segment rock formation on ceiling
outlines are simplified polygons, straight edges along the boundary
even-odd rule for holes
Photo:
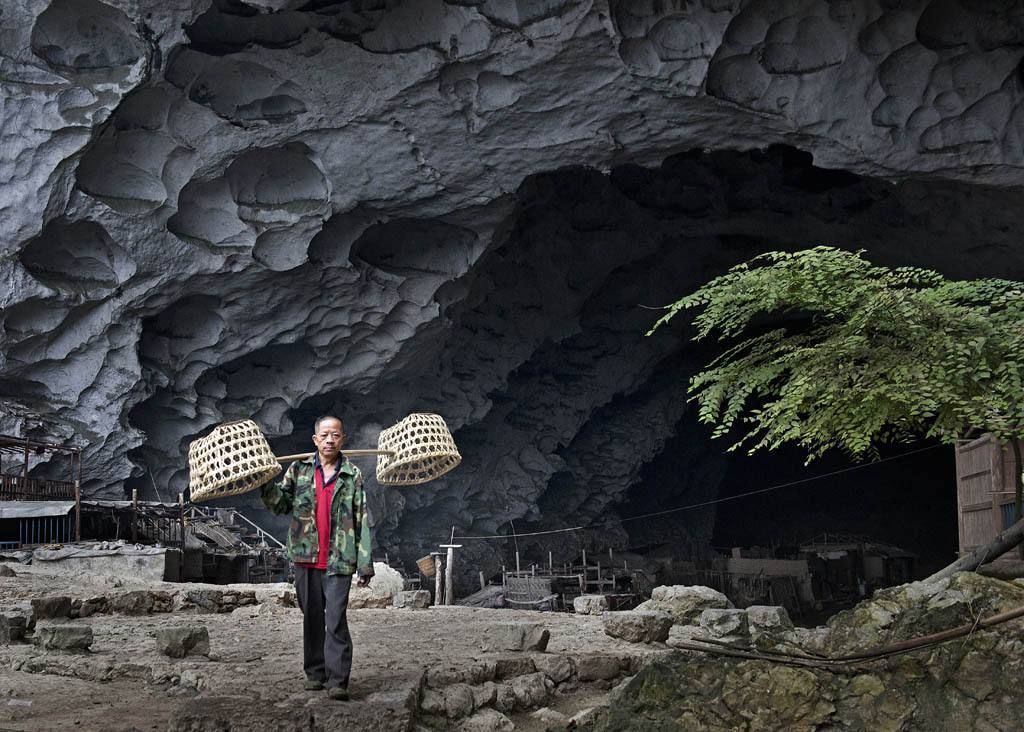
[[[302,447],[311,417],[330,409],[344,413],[356,444],[372,444],[378,430],[411,410],[440,411],[455,431],[467,461],[450,478],[414,491],[374,491],[378,542],[411,556],[451,532],[479,534],[609,521],[604,544],[630,542],[613,521],[631,486],[667,446],[691,448],[670,458],[682,477],[664,491],[677,502],[712,493],[722,465],[684,413],[683,386],[692,363],[680,331],[645,340],[650,311],[729,264],[766,247],[823,241],[867,248],[889,260],[932,264],[952,274],[984,274],[1020,272],[1013,187],[1024,183],[1023,18],[1012,2],[953,0],[580,0],[30,0],[5,8],[0,43],[4,100],[0,154],[1,431],[42,431],[85,444],[86,492],[118,496],[127,481],[165,497],[184,489],[187,442],[217,422],[252,415],[280,447]],[[710,510],[680,529],[679,537],[708,538]],[[773,143],[790,146],[767,154],[683,154],[684,150],[762,150]],[[494,567],[500,556],[492,544],[476,543],[470,555]],[[564,551],[580,537],[559,536]]]

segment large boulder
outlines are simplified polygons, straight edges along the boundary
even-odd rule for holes
[[[0,645],[5,645],[23,640],[28,626],[28,619],[25,615],[10,611],[6,611],[0,614]]]
[[[430,607],[431,597],[429,591],[423,590],[413,590],[409,591],[401,591],[395,594],[392,605],[396,608],[424,609]]]
[[[38,619],[48,619],[65,618],[69,617],[72,606],[72,598],[65,596],[46,596],[48,597],[34,598],[31,601],[34,616]]]
[[[53,625],[36,629],[36,640],[39,646],[45,650],[57,650],[80,651],[86,650],[92,645],[94,637],[92,627],[85,625]]]
[[[1024,729],[1024,687],[1017,680],[1024,671],[1024,626],[1011,622],[989,630],[979,630],[920,652],[880,658],[869,665],[839,673],[820,664],[795,667],[767,661],[730,658],[713,652],[668,654],[646,665],[621,688],[597,730],[699,729],[720,730],[738,729],[791,730],[846,729],[925,731],[934,730],[997,730]],[[980,618],[1024,606],[1024,587],[963,572],[951,580],[929,584],[917,583],[878,592],[874,598],[832,618],[827,627],[806,634],[786,629],[788,619],[775,608],[758,608],[747,614],[752,634],[757,630],[786,637],[790,654],[806,651],[836,655],[877,648],[954,627],[969,626]],[[792,647],[805,639],[814,645]]]
[[[484,651],[545,651],[550,637],[550,631],[539,623],[514,622],[510,623],[497,623],[489,626],[484,630],[483,647]]]
[[[722,608],[710,608],[703,610],[699,618],[699,625],[715,638],[743,639],[749,636],[748,613],[742,609]]]
[[[157,629],[156,642],[159,651],[163,654],[173,658],[183,658],[189,655],[196,655],[205,656],[209,654],[210,647],[208,629],[202,625],[188,625]]]
[[[482,709],[470,717],[464,720],[455,728],[456,732],[512,732],[515,728],[515,724],[505,715],[494,709]]]
[[[651,599],[639,605],[636,609],[642,611],[652,611],[666,613],[672,616],[675,622],[681,624],[695,624],[704,610],[710,608],[732,608],[733,604],[725,595],[709,587],[698,586],[674,585],[672,586],[660,586],[653,589]]]
[[[374,575],[367,587],[357,587],[357,577],[353,576],[350,592],[348,608],[353,609],[374,608],[378,609],[390,607],[393,603],[395,596],[404,590],[404,580],[399,572],[383,562],[374,562]]]
[[[610,636],[632,642],[642,643],[663,642],[668,638],[673,622],[672,617],[666,613],[645,611],[625,611],[607,613],[603,615],[604,632]]]
[[[578,614],[583,614],[598,615],[610,608],[607,599],[604,595],[582,595],[573,599],[573,605],[574,611]]]

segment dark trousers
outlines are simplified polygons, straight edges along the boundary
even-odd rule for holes
[[[307,678],[319,680],[328,688],[348,686],[352,657],[352,640],[347,624],[346,613],[352,576],[329,575],[323,570],[312,569],[295,566],[295,584],[298,602],[303,614],[303,666]]]

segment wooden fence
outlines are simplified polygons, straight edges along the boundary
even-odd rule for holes
[[[61,481],[30,478],[14,475],[0,475],[0,500],[27,501],[72,500],[76,499],[75,483],[71,481]]]

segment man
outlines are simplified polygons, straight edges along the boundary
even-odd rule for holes
[[[282,480],[263,487],[262,497],[267,508],[275,514],[291,514],[287,552],[295,565],[295,583],[299,604],[303,614],[303,661],[307,691],[326,688],[331,699],[347,700],[352,654],[352,643],[346,620],[346,611],[353,573],[359,573],[358,586],[366,586],[373,575],[370,538],[365,496],[361,472],[339,452],[345,440],[342,421],[335,416],[322,416],[315,421],[313,441],[318,451],[311,457],[291,463]]]

